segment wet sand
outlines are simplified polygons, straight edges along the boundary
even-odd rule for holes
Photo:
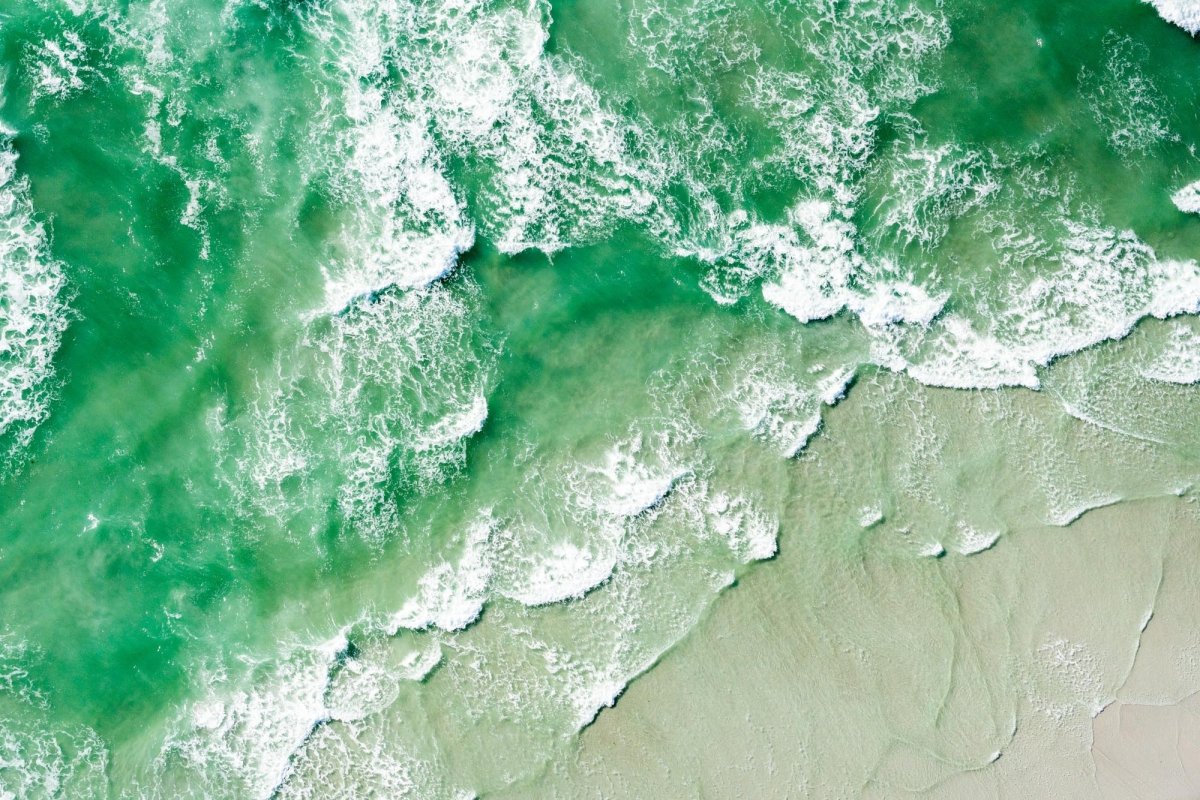
[[[1160,597],[1153,595],[1162,552],[1188,537],[1200,542],[1200,525],[1182,500],[1164,499],[1106,508],[1087,515],[1068,530],[1031,530],[1014,534],[993,552],[955,564],[942,560],[926,565],[941,576],[880,575],[864,564],[861,602],[810,607],[801,599],[811,596],[801,554],[790,552],[725,595],[700,630],[636,683],[582,735],[578,756],[551,797],[933,797],[1184,798],[1200,796],[1200,697],[1191,693],[1179,704],[1147,705],[1119,700],[1092,718],[1092,713],[1109,698],[1171,698],[1199,687],[1194,663],[1200,654],[1194,633],[1184,642],[1164,630],[1198,617],[1200,597],[1172,589],[1169,566]],[[925,579],[944,582],[960,599],[956,614],[931,610],[929,594],[916,586]],[[1142,616],[1151,602],[1155,612],[1130,672]],[[1108,558],[1083,557],[1104,549]]]
[[[798,503],[796,517],[782,533],[780,556],[753,570],[720,598],[702,624],[581,734],[574,760],[552,772],[538,796],[568,798],[898,798],[1151,798],[1199,796],[1200,676],[1200,593],[1195,591],[1195,565],[1200,564],[1200,515],[1192,497],[1167,495],[1117,503],[1081,513],[1068,527],[1046,524],[1031,487],[1040,480],[1026,464],[999,457],[985,485],[961,493],[961,503],[996,497],[995,516],[1014,521],[991,549],[965,556],[950,546],[941,558],[913,558],[922,529],[934,529],[938,503],[918,513],[911,499],[892,499],[884,522],[864,528],[832,525],[830,507],[855,508],[857,480],[820,510]],[[871,456],[840,447],[839,427],[859,425],[879,411],[868,396],[836,411],[810,461],[797,467],[813,479]],[[974,427],[974,407],[993,399],[921,391],[922,399],[959,422],[942,440],[1002,441]],[[1100,457],[1090,426],[1072,420],[1061,425],[1082,464]],[[1025,392],[1004,415],[1009,421],[1050,416],[1047,398]],[[1109,442],[1108,456],[1119,462],[1122,444]]]

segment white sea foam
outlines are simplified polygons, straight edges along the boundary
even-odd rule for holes
[[[616,564],[617,555],[614,547],[583,547],[570,541],[561,541],[549,545],[548,551],[530,559],[518,583],[506,590],[506,595],[530,607],[545,605],[583,596],[609,578]]]
[[[739,562],[770,558],[774,553],[778,523],[743,496],[715,490],[701,478],[681,484],[654,517],[640,517],[626,529],[617,565],[604,592],[587,595],[574,618],[575,634],[530,640],[526,646],[544,657],[547,672],[533,686],[535,701],[518,693],[512,700],[515,710],[530,702],[537,708],[565,709],[575,729],[593,720],[598,711],[613,703],[631,679],[650,667],[659,655],[687,632],[714,594],[732,583],[735,571],[720,568],[696,557],[713,543],[724,541]],[[662,537],[660,523],[674,530],[691,530],[692,536]],[[661,614],[663,602],[671,603],[672,614]],[[664,570],[671,570],[671,581],[664,581]]]
[[[34,217],[27,180],[17,173],[17,156],[10,143],[12,133],[0,127],[0,435],[15,435],[18,447],[27,444],[36,426],[47,416],[50,398],[49,381],[53,374],[53,359],[67,325],[68,313],[62,298],[65,282],[61,265],[50,257],[46,231]]]
[[[1075,714],[1082,713],[1094,718],[1112,698],[1105,686],[1102,666],[1086,643],[1073,641],[1051,634],[1036,650],[1035,670],[1027,688],[1029,699],[1033,706],[1052,720],[1061,721]]]
[[[787,371],[782,365],[779,354],[768,351],[758,358],[752,359],[739,367],[727,399],[737,411],[743,427],[757,437],[774,443],[787,458],[796,457],[822,425],[821,409],[823,405],[833,405],[841,400],[855,373],[853,366],[843,366],[829,371],[823,367],[814,373],[802,376]]]
[[[4,800],[23,800],[27,798],[80,798],[84,800],[102,800],[108,785],[109,753],[104,743],[92,729],[79,725],[64,726],[51,719],[49,698],[33,677],[33,668],[44,656],[42,649],[10,631],[0,631],[0,797]]]
[[[541,465],[533,464],[527,467],[525,483],[512,496],[502,512],[503,518],[492,539],[495,567],[491,588],[496,594],[529,606],[547,605],[583,595],[606,579],[616,558],[616,541],[621,535],[620,527],[607,518],[580,509],[554,470],[543,473]]]
[[[452,412],[434,424],[422,434],[416,449],[421,451],[454,443],[478,433],[483,427],[488,415],[487,399],[481,394],[476,396],[469,406]]]
[[[830,203],[813,199],[797,204],[788,215],[793,226],[753,225],[742,237],[747,257],[765,262],[760,272],[774,271],[777,275],[763,285],[763,297],[803,322],[829,317],[845,306],[849,299],[848,284],[850,277],[862,264],[854,248],[854,228],[850,223],[836,216]]]
[[[171,18],[163,0],[152,0],[121,12],[113,5],[95,3],[81,12],[99,21],[112,37],[112,47],[129,55],[120,65],[118,74],[132,96],[144,98],[146,110],[143,125],[142,147],[154,161],[176,174],[187,196],[178,218],[179,224],[194,231],[200,239],[199,257],[203,260],[210,258],[212,245],[206,212],[225,205],[229,198],[227,184],[211,175],[214,166],[225,166],[221,159],[197,159],[198,149],[191,149],[184,122],[196,116],[189,104],[189,90],[195,86],[196,78],[187,68],[187,59],[208,35],[196,36],[189,26],[176,24],[180,17]],[[189,22],[202,26],[211,21],[201,14],[188,17]],[[86,65],[79,70],[104,75]],[[208,138],[208,146],[214,145],[214,138]],[[86,51],[80,50],[77,57],[82,57]]]
[[[730,549],[740,561],[746,563],[772,558],[777,551],[778,541],[778,521],[758,509],[745,498],[740,496],[732,496],[723,492],[717,492],[707,499],[705,513],[713,530],[728,541]]]
[[[5,719],[0,724],[0,800],[23,800],[27,798],[76,798],[96,800],[106,796],[107,786],[108,752],[99,736],[92,730],[81,726],[57,729],[35,722]]]
[[[910,324],[928,327],[941,311],[949,297],[948,291],[931,295],[927,289],[906,281],[885,281],[872,284],[868,294],[855,293],[849,297],[849,306],[866,327],[875,328],[899,324]]]
[[[444,561],[432,567],[420,578],[417,591],[391,618],[389,629],[393,631],[403,628],[420,629],[435,627],[448,631],[462,629],[474,622],[482,611],[493,569],[490,553],[489,542],[496,524],[490,514],[486,514],[472,524],[464,534],[458,557],[455,561]]]
[[[364,718],[385,708],[395,701],[399,693],[400,677],[383,667],[358,658],[347,660],[330,681],[325,696],[326,711],[331,719],[346,722]]]
[[[1145,315],[1163,319],[1183,314],[1195,314],[1200,312],[1200,268],[1195,261],[1180,261],[1173,260],[1156,262],[1149,268],[1147,276],[1150,281],[1150,299],[1145,308]]]
[[[1180,27],[1194,35],[1200,31],[1200,2],[1196,0],[1143,0],[1152,4],[1161,16],[1167,21]]]
[[[946,554],[946,549],[940,542],[933,540],[920,545],[917,551],[918,557],[931,558],[940,558]]]
[[[389,285],[420,286],[443,275],[475,238],[460,199],[446,177],[443,162],[448,155],[467,163],[481,189],[475,198],[485,230],[504,253],[536,248],[550,253],[592,237],[620,219],[640,219],[656,201],[647,187],[662,178],[626,156],[626,122],[604,108],[597,93],[580,78],[564,58],[545,53],[549,20],[541,6],[501,9],[474,4],[447,8],[439,4],[381,3],[341,0],[328,9],[308,9],[303,14],[314,37],[327,44],[331,59],[344,78],[332,92],[329,118],[320,125],[319,137],[343,128],[335,157],[320,167],[330,172],[353,221],[345,228],[344,254],[327,268],[327,308],[338,308],[351,298]]]
[[[1000,532],[983,530],[974,527],[960,522],[957,527],[957,535],[954,548],[960,555],[971,555],[986,551],[994,546],[1000,538]]]
[[[1173,193],[1171,199],[1175,206],[1181,211],[1185,213],[1200,213],[1200,180],[1187,185]]]
[[[1195,327],[1180,320],[1177,324],[1170,327],[1167,340],[1161,351],[1140,369],[1140,374],[1147,379],[1168,383],[1187,385],[1200,383],[1200,334]]]
[[[257,662],[246,659],[247,673],[231,677],[223,668],[200,679],[205,683],[205,696],[186,705],[175,727],[167,734],[160,756],[160,769],[171,769],[173,764],[180,764],[192,778],[175,777],[189,787],[188,797],[230,793],[261,800],[271,797],[289,773],[292,755],[317,726],[329,717],[324,702],[333,663],[346,646],[345,637],[337,637],[319,645],[284,648],[279,658]]]
[[[919,336],[916,352],[903,356],[905,332],[873,341],[873,358],[882,365],[904,370],[925,384],[967,388],[992,388],[1015,385],[1039,388],[1038,369],[1059,356],[1073,353],[1103,341],[1126,337],[1141,318],[1152,317],[1163,319],[1200,310],[1200,265],[1193,261],[1158,260],[1151,248],[1129,231],[1122,231],[1066,220],[1058,271],[1043,271],[1020,288],[1006,292],[984,330],[961,314],[948,314]]]
[[[258,422],[255,431],[257,435],[250,453],[239,460],[239,465],[253,482],[260,496],[270,488],[276,487],[291,476],[303,474],[310,466],[302,441],[287,413],[283,388],[278,386],[263,392],[254,408],[253,415]]]
[[[541,731],[548,722],[557,719],[568,729],[577,729],[591,721],[600,709],[613,703],[630,679],[651,666],[660,655],[690,629],[714,593],[731,584],[736,572],[711,558],[728,559],[710,546],[724,542],[739,562],[767,558],[775,552],[776,521],[743,496],[712,489],[702,477],[682,482],[653,513],[628,520],[619,544],[618,561],[603,590],[592,592],[572,606],[572,613],[546,617],[498,612],[497,629],[478,631],[464,658],[449,662],[444,676],[470,694],[470,703],[485,706],[511,720],[524,720]],[[527,671],[530,653],[545,667]],[[667,530],[687,532],[684,536],[663,536]],[[665,603],[672,611],[663,614]]]
[[[927,248],[945,238],[952,220],[984,205],[1001,187],[993,173],[996,159],[992,155],[947,144],[931,147],[911,141],[902,156],[885,161],[891,168],[890,182],[893,191],[874,209],[881,223],[894,231],[897,238],[906,243],[918,242]]]
[[[348,722],[362,719],[388,708],[399,696],[402,681],[422,681],[442,660],[442,646],[435,637],[418,636],[392,638],[372,637],[363,641],[353,653],[346,653],[339,664],[334,665],[325,695],[325,704],[329,717],[340,722]]]
[[[860,527],[866,529],[871,528],[881,523],[884,519],[884,515],[882,509],[876,505],[874,506],[865,506],[860,509],[858,521]]]
[[[1071,507],[1056,509],[1057,513],[1053,513],[1048,516],[1047,523],[1054,526],[1065,527],[1071,524],[1089,512],[1094,510],[1111,506],[1124,500],[1121,496],[1113,494],[1103,494],[1088,499]]]
[[[325,507],[335,496],[344,531],[378,542],[398,532],[398,510],[391,486],[397,463],[405,465],[401,478],[413,490],[428,491],[444,482],[464,461],[469,437],[482,428],[487,416],[486,388],[493,351],[473,337],[473,290],[468,284],[451,288],[439,285],[409,292],[388,291],[371,302],[356,303],[344,313],[310,320],[300,341],[279,355],[272,371],[257,378],[256,396],[241,416],[229,421],[219,409],[209,418],[214,437],[234,468],[224,475],[232,491],[249,506],[281,521]]]
[[[60,41],[47,39],[37,46],[30,47],[27,56],[29,63],[28,69],[35,75],[35,88],[31,99],[35,102],[42,97],[49,97],[60,101],[82,90],[86,86],[85,77],[97,76],[99,72],[85,63],[89,50],[77,32],[64,30]]]
[[[441,157],[430,135],[426,119],[404,120],[380,89],[364,90],[357,87],[367,76],[357,75],[349,79],[346,91],[352,95],[347,104],[353,107],[347,112],[353,123],[342,146],[350,154],[341,186],[344,201],[353,208],[352,219],[343,232],[343,256],[324,268],[326,280],[324,313],[337,312],[357,298],[394,286],[404,288],[421,287],[446,275],[455,267],[459,255],[473,245],[474,231],[443,172]]]
[[[499,547],[504,553],[504,577],[499,592],[531,607],[582,597],[607,580],[618,563],[626,528],[647,515],[652,516],[690,472],[674,456],[664,438],[636,434],[604,450],[597,462],[580,464],[564,472],[563,485],[546,492],[544,487],[530,498],[536,505],[508,523],[500,538]],[[565,497],[553,496],[561,490]]]
[[[960,315],[948,315],[930,338],[933,344],[928,355],[910,362],[894,353],[891,341],[877,339],[873,344],[872,357],[876,362],[893,369],[903,370],[917,380],[927,385],[955,388],[999,388],[1005,386],[1023,386],[1038,389],[1037,362],[1026,353],[999,340],[993,336],[977,332],[971,322]]]
[[[1178,141],[1179,137],[1170,128],[1171,107],[1168,98],[1158,88],[1147,72],[1149,52],[1145,45],[1130,38],[1110,32],[1101,43],[1108,56],[1103,67],[1096,75],[1086,68],[1080,72],[1081,92],[1091,108],[1095,120],[1106,133],[1110,146],[1122,155],[1145,152],[1164,141]]]
[[[833,4],[812,4],[806,7],[804,26],[823,46],[807,50],[816,63],[801,76],[764,67],[757,72],[745,87],[753,102],[786,144],[764,160],[771,165],[781,165],[845,209],[857,199],[855,183],[872,152],[875,128],[883,112],[905,106],[933,89],[922,77],[920,63],[930,54],[942,49],[951,36],[944,16],[911,6],[859,4],[852,18],[840,13]]]
[[[215,796],[266,797],[304,797],[314,748],[320,750],[336,724],[342,732],[388,708],[398,696],[402,681],[420,681],[442,660],[440,641],[419,634],[405,639],[369,638],[356,650],[350,648],[344,631],[326,641],[313,643],[283,643],[276,653],[261,659],[242,653],[223,665],[197,672],[193,677],[199,682],[199,698],[184,703],[165,733],[158,758],[143,777],[152,797],[206,798]],[[389,742],[387,763],[396,764],[399,746],[395,740]],[[354,772],[369,768],[370,763],[354,763]],[[321,792],[317,797],[357,795]],[[343,775],[338,784],[355,785]]]
[[[848,365],[834,370],[823,377],[818,382],[816,389],[817,396],[824,405],[832,406],[844,399],[847,391],[856,374],[856,368]]]
[[[47,702],[44,694],[32,679],[29,668],[43,656],[42,650],[14,633],[5,631],[0,633],[0,694],[19,701],[30,708],[46,708]]]
[[[440,644],[436,641],[432,641],[423,649],[414,650],[399,661],[399,669],[394,672],[406,680],[413,681],[423,681],[442,660],[443,656]]]
[[[614,518],[630,518],[655,507],[666,497],[676,483],[689,472],[686,468],[674,462],[667,450],[639,436],[635,436],[608,449],[603,456],[602,463],[597,465],[583,465],[577,469],[569,480],[576,499],[583,508],[595,509]]]
[[[505,13],[477,16],[468,23],[457,26],[447,41],[446,55],[431,69],[432,109],[440,129],[458,142],[458,147],[478,159],[491,180],[481,199],[490,211],[488,225],[501,250],[512,253],[533,247],[549,252],[590,239],[619,219],[640,219],[655,202],[647,187],[657,184],[654,174],[627,157],[624,136],[629,124],[603,107],[598,94],[563,59],[546,55],[543,50],[549,32],[540,13]]]
[[[476,795],[456,788],[450,783],[447,768],[435,755],[423,752],[421,737],[413,733],[410,720],[395,723],[377,717],[324,726],[315,731],[294,759],[294,768],[277,794],[279,800],[359,800],[370,797],[391,800],[425,800],[430,797],[445,800],[472,800]]]

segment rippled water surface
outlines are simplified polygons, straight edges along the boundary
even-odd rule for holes
[[[988,770],[1021,729],[1070,739],[1108,702],[1150,616],[1163,572],[1115,555],[1107,586],[1122,586],[1093,640],[1065,635],[1067,612],[1025,606],[1016,576],[1126,545],[1140,532],[1009,542],[1036,526],[1068,529],[1094,508],[1191,493],[1200,462],[1200,157],[1200,46],[1181,28],[1200,23],[1188,2],[1120,0],[495,0],[8,0],[0,19],[0,798],[452,798],[586,794],[565,772],[598,715],[684,641],[702,654],[704,621],[775,558],[808,588],[772,594],[772,606],[824,633],[763,627],[809,660],[777,669],[826,732],[770,756],[792,789],[812,798],[867,794],[865,779],[837,760],[859,747],[879,775],[927,774],[879,743],[906,741],[944,771]],[[833,654],[853,652],[865,672],[839,687]],[[1141,551],[1161,568],[1167,545],[1149,535]],[[714,656],[711,669],[726,683],[748,678]],[[900,698],[926,698],[941,711],[906,711]],[[896,668],[903,683],[864,678]],[[705,791],[680,777],[678,797]],[[879,608],[913,608],[884,621]]]

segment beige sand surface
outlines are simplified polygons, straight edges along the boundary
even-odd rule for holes
[[[1158,800],[1191,800],[1200,797],[1200,694],[1194,694],[1177,704],[1150,705],[1115,702],[1096,718],[1093,729],[1094,737],[1093,752],[1097,780],[1103,798],[1144,798]]]
[[[838,433],[898,417],[868,386],[858,401],[834,410],[823,436],[797,466],[795,515],[782,530],[780,557],[751,571],[719,600],[703,623],[582,733],[575,758],[520,795],[566,798],[1079,798],[1200,797],[1195,784],[1200,747],[1196,692],[1200,687],[1200,516],[1192,497],[1167,494],[1107,505],[1109,486],[1149,484],[1168,457],[1146,446],[1061,416],[1043,394],[990,395],[920,391],[909,399],[958,422],[934,431],[913,413],[911,428],[881,427],[882,442]],[[1011,520],[994,546],[979,553],[955,544],[965,508],[974,520]],[[869,526],[839,520],[881,497],[876,473],[910,475],[900,492],[882,497],[884,521]],[[1053,463],[1079,466],[1065,489],[1039,471],[1044,449],[1055,449]],[[1065,527],[1045,522],[1081,498],[1096,506]],[[940,474],[938,463],[958,463],[977,451],[979,482],[966,473]],[[942,558],[914,557],[930,540],[947,544]],[[881,460],[912,452],[917,466]],[[805,504],[808,491],[824,502]]]
[[[1141,599],[1121,586],[1127,575],[1152,576],[1156,559],[1140,551],[1131,531],[1200,538],[1200,523],[1179,511],[1184,501],[1163,499],[1093,511],[1067,532],[1044,530],[1015,534],[992,555],[976,558],[964,569],[945,568],[945,579],[960,591],[962,625],[978,618],[982,627],[953,645],[945,617],[928,614],[929,627],[905,641],[879,635],[890,621],[897,627],[914,624],[904,616],[926,612],[920,592],[898,582],[877,583],[871,593],[875,630],[867,636],[839,639],[791,601],[804,594],[785,558],[726,595],[700,631],[636,684],[583,735],[579,756],[554,795],[561,797],[757,797],[1134,798],[1199,797],[1200,723],[1197,700],[1166,706],[1114,704],[1093,720],[1091,712],[1124,684],[1130,663],[1120,658],[1120,643],[1136,643]],[[943,697],[921,685],[932,664],[942,664],[950,676]],[[1191,599],[1155,613],[1200,619],[1200,595]],[[1071,559],[1085,539],[1116,554],[1107,560]],[[1192,659],[1198,652],[1193,642],[1184,653],[1173,645],[1163,658]],[[1142,655],[1139,681],[1154,687],[1154,669]],[[995,602],[1004,604],[1007,635],[993,624]]]
[[[1105,800],[1144,798],[1148,800],[1193,800],[1200,797],[1200,694],[1195,683],[1200,655],[1200,538],[1181,528],[1171,542],[1153,615],[1141,639],[1134,666],[1113,703],[1093,720],[1093,754],[1097,783]]]

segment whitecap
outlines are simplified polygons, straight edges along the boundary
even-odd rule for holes
[[[796,457],[822,426],[821,406],[835,404],[841,400],[855,374],[854,367],[844,366],[828,371],[822,366],[816,373],[802,378],[786,369],[778,352],[769,350],[749,360],[737,370],[732,389],[726,397],[736,410],[743,428],[756,437],[773,443],[786,458]]]
[[[961,555],[974,555],[990,549],[997,543],[1000,537],[1000,531],[982,530],[960,522],[957,528],[957,535],[954,549]]]
[[[34,217],[27,180],[18,174],[16,153],[11,144],[12,133],[0,126],[0,435],[13,434],[18,448],[28,443],[36,427],[49,413],[49,384],[54,372],[53,359],[67,326],[68,310],[62,298],[66,282],[62,267],[49,253],[48,237],[43,227]]]
[[[582,507],[598,510],[615,518],[631,518],[656,507],[671,491],[678,481],[688,474],[689,470],[680,464],[673,464],[669,454],[647,449],[648,460],[642,461],[638,457],[646,446],[642,437],[636,436],[630,440],[611,447],[604,455],[602,465],[583,465],[574,472],[571,481],[572,489]]]
[[[750,227],[741,238],[746,257],[764,261],[762,271],[773,270],[776,276],[762,285],[763,297],[802,322],[826,318],[838,312],[849,301],[848,283],[851,276],[862,264],[854,248],[854,226],[837,216],[828,201],[808,200],[797,204],[789,213],[790,226],[756,224]]]
[[[156,765],[155,781],[170,781],[165,785],[188,786],[187,797],[231,794],[263,800],[272,796],[289,774],[293,754],[328,716],[325,700],[331,669],[348,644],[344,634],[314,645],[284,646],[277,657],[265,660],[241,659],[247,670],[231,676],[225,668],[195,673],[204,692],[199,699],[187,703],[166,736]]]
[[[583,547],[568,540],[549,544],[547,551],[530,559],[522,571],[520,579],[505,589],[505,595],[529,607],[541,606],[581,597],[607,580],[615,567],[617,558],[615,548]]]
[[[730,549],[741,562],[746,563],[772,558],[778,550],[778,520],[755,507],[749,500],[741,496],[732,496],[724,492],[717,492],[708,499],[704,511],[713,530],[727,541]]]
[[[81,726],[55,728],[40,721],[26,721],[11,718],[0,721],[0,767],[4,780],[0,788],[0,800],[23,800],[27,798],[69,798],[83,800],[100,800],[107,797],[109,754],[102,740],[92,729]]]
[[[33,103],[44,97],[62,100],[83,90],[86,85],[85,76],[92,77],[100,74],[97,70],[85,64],[89,49],[77,32],[64,29],[61,40],[44,39],[40,45],[30,46],[27,57],[30,70],[34,76],[34,87],[31,99]]]
[[[416,447],[419,452],[453,443],[478,433],[483,427],[488,415],[487,399],[481,394],[476,396],[469,406],[449,414],[422,432],[420,440]]]
[[[1173,204],[1181,211],[1185,213],[1200,213],[1200,181],[1196,181],[1174,192],[1171,197]]]
[[[1124,339],[1141,319],[1148,317],[1163,319],[1200,310],[1200,266],[1195,261],[1159,260],[1152,249],[1129,231],[1121,231],[1064,219],[1065,233],[1056,270],[1045,270],[983,305],[979,312],[987,321],[978,323],[958,312],[943,315],[926,331],[886,331],[874,337],[871,357],[880,365],[903,370],[924,384],[958,388],[1041,387],[1037,369],[1056,359],[1107,340]]]
[[[871,285],[869,293],[851,295],[849,306],[868,329],[900,324],[911,324],[928,327],[941,312],[950,296],[949,291],[932,294],[925,288],[906,281],[880,281]]]
[[[1169,329],[1168,337],[1161,350],[1150,359],[1139,371],[1142,377],[1160,382],[1187,385],[1200,383],[1200,334],[1195,328],[1180,321]]]
[[[863,506],[859,511],[858,522],[859,526],[864,529],[869,529],[883,522],[884,518],[884,514],[881,508],[877,505]]]
[[[482,611],[493,569],[489,544],[496,523],[490,514],[485,514],[466,530],[457,560],[440,562],[429,569],[419,580],[416,593],[390,618],[389,629],[392,633],[401,628],[420,629],[435,627],[447,631],[463,629],[476,620]]]
[[[925,558],[940,558],[946,554],[946,549],[939,541],[931,541],[921,545],[917,551],[917,556]]]
[[[1161,16],[1167,21],[1180,27],[1194,35],[1200,32],[1200,2],[1196,0],[1143,0],[1152,4]]]

